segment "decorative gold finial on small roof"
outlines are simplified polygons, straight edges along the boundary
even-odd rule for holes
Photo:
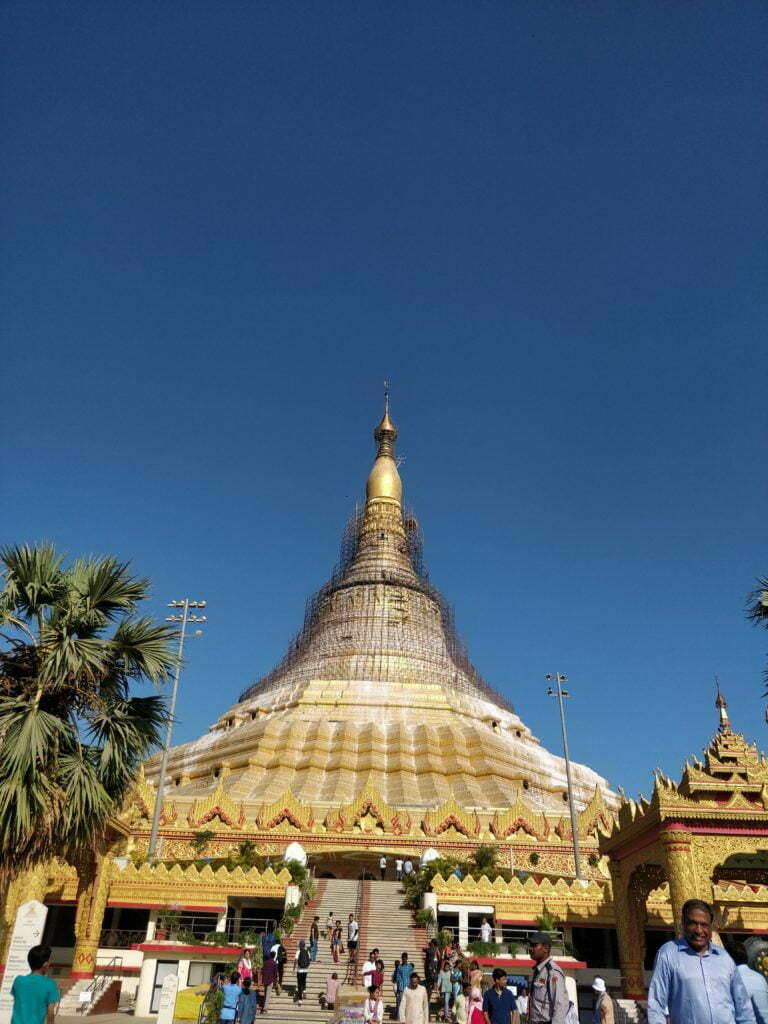
[[[730,724],[727,712],[727,701],[720,691],[719,682],[719,678],[715,676],[717,695],[715,705],[718,710],[720,719],[719,732],[730,731]]]

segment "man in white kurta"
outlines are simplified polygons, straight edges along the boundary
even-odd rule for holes
[[[410,979],[409,985],[403,992],[399,1010],[399,1021],[403,1024],[429,1024],[429,1006],[427,989],[420,982],[419,976],[413,972]]]

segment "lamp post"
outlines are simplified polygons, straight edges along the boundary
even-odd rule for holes
[[[148,851],[148,861],[155,860],[161,809],[169,750],[171,744],[176,703],[187,627],[188,623],[206,622],[206,616],[198,616],[190,613],[190,608],[205,608],[207,601],[191,601],[186,597],[184,600],[172,601],[168,603],[168,607],[182,610],[181,614],[174,614],[166,617],[166,622],[180,622],[179,647],[171,697],[166,735],[161,758]],[[201,635],[201,631],[196,631],[195,636]]]
[[[566,774],[569,807],[573,841],[576,879],[582,881],[581,859],[572,781],[564,707],[563,700],[570,696],[569,692],[563,689],[562,685],[567,679],[566,675],[559,673],[547,674],[544,678],[550,682],[554,680],[556,686],[556,690],[551,687],[547,687],[547,696],[558,698]]]

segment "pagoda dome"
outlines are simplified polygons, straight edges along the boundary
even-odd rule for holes
[[[367,484],[365,505],[357,507],[343,534],[340,560],[327,582],[307,601],[304,622],[278,665],[247,687],[201,738],[170,751],[167,777],[178,816],[196,820],[194,808],[227,805],[229,818],[296,830],[305,847],[351,827],[352,804],[364,797],[388,827],[422,829],[420,851],[437,844],[431,817],[441,806],[466,832],[480,828],[486,837],[494,816],[525,805],[543,837],[561,828],[568,786],[563,758],[543,748],[509,700],[485,682],[469,658],[456,629],[451,606],[433,584],[422,563],[421,526],[410,511],[404,513],[395,450],[397,432],[387,408],[374,433],[377,448]],[[574,806],[584,808],[599,790],[609,810],[619,802],[604,779],[585,765],[572,764]],[[159,757],[146,765],[147,779],[157,779]]]

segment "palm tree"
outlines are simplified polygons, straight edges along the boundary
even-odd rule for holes
[[[162,696],[131,696],[131,685],[141,680],[160,685],[175,665],[173,629],[135,614],[138,604],[148,596],[148,581],[130,576],[127,566],[112,557],[79,559],[67,565],[51,543],[0,548],[0,568],[5,580],[0,596],[0,859],[5,883],[25,868],[58,855],[74,864],[87,858],[103,838],[110,817],[120,811],[142,761],[159,742],[167,714]]]
[[[768,629],[768,578],[764,577],[757,580],[758,586],[748,597],[747,617],[756,625],[761,625]],[[764,679],[768,684],[768,667],[764,672]],[[768,691],[763,695],[768,697]]]

